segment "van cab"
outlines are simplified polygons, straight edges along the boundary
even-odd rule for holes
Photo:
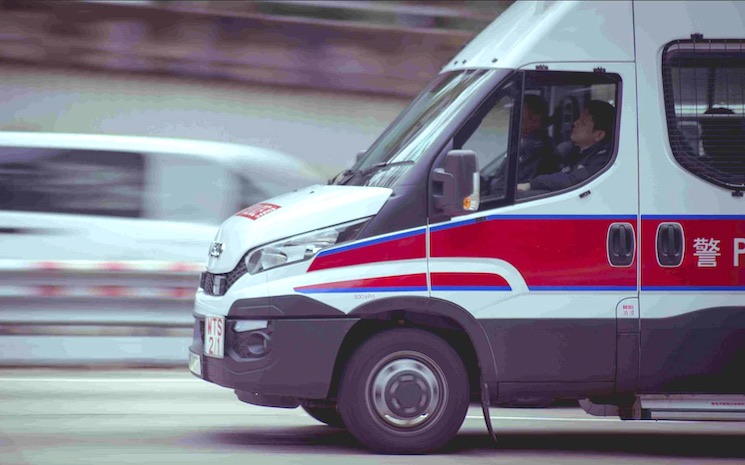
[[[24,132],[0,132],[0,257],[7,259],[40,260],[156,260],[187,262],[203,262],[219,223],[236,211],[266,198],[319,182],[321,178],[302,161],[271,150],[243,145],[191,140],[120,136]]]
[[[211,256],[196,295],[194,337],[190,350],[190,369],[196,376],[234,390],[241,402],[278,407],[301,407],[321,422],[344,427],[365,446],[383,453],[421,453],[439,449],[459,431],[470,402],[503,406],[523,397],[577,398],[588,413],[637,420],[662,418],[745,419],[745,278],[745,30],[745,2],[564,1],[518,2],[509,8],[453,58],[352,167],[332,180],[331,185],[310,187],[253,205],[223,222],[212,245],[224,252]]]

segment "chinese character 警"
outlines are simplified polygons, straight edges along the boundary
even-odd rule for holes
[[[721,255],[719,245],[721,240],[716,240],[712,238],[695,238],[693,246],[695,250],[694,256],[698,257],[697,267],[717,267],[717,257]]]

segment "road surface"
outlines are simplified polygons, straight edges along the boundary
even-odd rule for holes
[[[320,424],[298,409],[287,410],[258,407],[240,403],[231,391],[197,379],[183,369],[102,370],[98,369],[0,369],[0,465],[200,464],[231,465],[330,464],[334,465],[401,464],[513,464],[604,464],[745,464],[745,423],[703,422],[630,422],[589,416],[578,408],[533,409],[491,409],[491,415],[500,440],[495,444],[489,439],[479,407],[472,408],[456,439],[444,450],[432,456],[378,456],[359,446],[347,432]]]

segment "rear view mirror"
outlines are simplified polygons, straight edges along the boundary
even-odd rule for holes
[[[478,210],[479,202],[480,180],[477,160],[475,152],[468,150],[451,150],[446,156],[443,168],[435,168],[432,174],[432,193],[435,206],[449,216],[457,216]]]

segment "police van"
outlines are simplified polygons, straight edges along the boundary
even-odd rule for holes
[[[560,1],[516,2],[456,56],[350,168],[330,181],[253,205],[224,221],[216,236],[196,297],[194,336],[188,365],[196,376],[234,390],[241,402],[267,406],[303,409],[323,423],[344,427],[365,446],[383,453],[421,453],[435,450],[452,439],[461,426],[469,404],[505,405],[524,397],[576,398],[588,413],[632,419],[745,419],[745,143],[745,2]]]

